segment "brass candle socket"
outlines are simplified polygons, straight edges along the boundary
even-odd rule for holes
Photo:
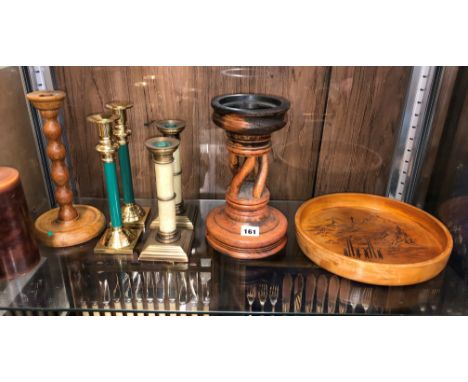
[[[116,118],[112,131],[112,133],[117,139],[117,144],[122,145],[128,144],[128,138],[131,134],[131,130],[127,128],[127,110],[133,108],[133,104],[128,101],[111,101],[105,105],[106,109],[110,109]]]
[[[101,114],[93,114],[86,119],[98,128],[99,142],[95,149],[100,153],[104,168],[104,172],[110,217],[111,221],[110,226],[105,232],[96,245],[94,251],[96,253],[127,254],[132,255],[142,231],[141,229],[133,229],[122,227],[122,217],[120,207],[120,201],[115,161],[115,153],[118,148],[118,144],[112,134],[113,125],[118,117],[110,113],[105,113]]]
[[[146,224],[150,211],[150,207],[143,207],[135,202],[133,191],[133,181],[131,173],[131,167],[128,149],[129,139],[131,132],[127,125],[127,110],[133,108],[133,104],[128,101],[120,101],[112,101],[106,104],[106,108],[110,110],[117,117],[113,126],[112,133],[116,139],[119,146],[119,155],[121,180],[123,184],[124,198],[124,202],[121,208],[122,214],[122,218],[124,226],[132,228],[140,228],[145,229]]]
[[[174,163],[174,178],[176,195],[180,192],[179,202],[176,201],[176,223],[179,228],[194,229],[195,222],[197,218],[198,212],[196,206],[184,204],[181,181],[182,177],[182,165],[180,157],[180,149],[174,153],[175,160]],[[169,137],[177,139],[180,141],[180,135],[185,128],[185,121],[174,119],[167,119],[165,120],[160,120],[155,122],[155,124],[160,133],[165,137]],[[152,221],[151,226],[152,229],[157,229],[159,223],[159,219],[158,217]]]
[[[180,143],[177,139],[169,137],[156,137],[146,140],[145,145],[151,154],[155,169],[158,205],[159,223],[156,234],[152,231],[148,238],[138,260],[148,261],[188,262],[188,257],[191,247],[194,231],[187,229],[178,227],[176,222],[175,198],[173,176],[173,168],[172,164],[174,160],[173,155]]]
[[[102,114],[94,114],[87,117],[87,120],[96,126],[98,130],[99,142],[96,146],[96,151],[98,151],[101,156],[102,162],[107,163],[115,163],[115,153],[118,147],[118,145],[114,140],[112,136],[112,126],[117,119],[117,117],[110,113],[104,113]]]

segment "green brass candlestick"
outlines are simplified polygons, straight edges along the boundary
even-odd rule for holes
[[[193,230],[198,213],[196,206],[190,205],[184,205],[182,186],[182,165],[180,155],[180,148],[177,148],[173,154],[174,158],[173,166],[174,188],[176,195],[176,215],[177,227],[191,229]],[[166,137],[174,138],[180,141],[180,134],[185,128],[185,122],[181,120],[169,119],[155,122],[156,126],[165,138]],[[151,229],[156,229],[159,224],[159,215],[151,224]]]
[[[100,140],[95,149],[100,153],[103,164],[110,219],[110,226],[98,242],[94,250],[95,253],[127,254],[132,254],[135,246],[142,232],[142,229],[134,229],[123,227],[122,215],[120,207],[120,200],[115,159],[115,152],[118,147],[118,143],[114,141],[112,134],[112,127],[118,117],[108,112],[103,114],[95,114],[88,117],[87,120],[97,126]]]
[[[132,176],[128,144],[131,130],[127,128],[127,111],[134,106],[128,101],[113,101],[106,104],[106,108],[112,111],[117,118],[113,127],[113,134],[116,139],[119,146],[118,153],[120,168],[120,172],[123,194],[122,218],[124,226],[129,227],[145,228],[146,221],[149,215],[150,208],[141,206],[135,202]]]
[[[178,227],[176,223],[176,213],[175,202],[176,196],[174,191],[173,170],[173,154],[179,146],[179,140],[168,137],[156,137],[147,140],[145,143],[146,148],[151,152],[155,169],[157,198],[158,202],[159,225],[156,233],[151,231],[138,260],[148,261],[188,262],[188,259],[194,234],[194,230]]]

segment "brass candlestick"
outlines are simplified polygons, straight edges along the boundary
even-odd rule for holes
[[[73,195],[69,183],[69,172],[65,162],[66,150],[61,140],[62,128],[57,118],[59,109],[63,106],[65,95],[64,91],[37,91],[27,94],[27,98],[40,113],[43,123],[43,130],[48,142],[47,151],[51,164],[51,176],[55,186],[55,198],[59,207],[50,210],[39,216],[35,222],[35,231],[39,240],[46,245],[52,247],[66,247],[81,244],[94,238],[100,234],[105,226],[105,217],[98,209],[87,205],[73,205]]]
[[[118,143],[114,141],[112,134],[112,127],[118,117],[109,113],[110,114],[95,114],[88,117],[88,121],[94,124],[98,129],[98,133],[100,139],[96,149],[101,155],[101,159],[103,163],[109,211],[111,221],[110,226],[98,242],[94,250],[95,253],[127,254],[131,255],[142,232],[142,229],[136,228],[134,229],[123,227],[116,167],[115,160],[115,153],[118,148]]]
[[[179,140],[168,137],[157,137],[146,140],[145,146],[151,153],[155,169],[158,205],[159,223],[156,234],[152,230],[140,255],[139,260],[150,261],[188,262],[188,258],[194,234],[193,230],[178,227],[176,223],[176,211],[175,202],[176,196],[174,192],[173,171],[173,155],[179,145]]]
[[[184,202],[182,188],[182,165],[180,155],[180,147],[176,149],[173,155],[174,159],[173,165],[174,187],[176,195],[176,220],[177,226],[181,228],[194,229],[195,222],[198,214],[198,209],[193,205],[185,205]],[[181,120],[167,119],[169,120],[164,120],[156,121],[156,126],[161,133],[166,137],[172,137],[180,141],[180,134],[185,128],[185,122]],[[156,217],[151,224],[151,229],[157,229],[159,224],[159,217]]]
[[[135,202],[132,176],[128,145],[129,141],[129,137],[131,134],[131,130],[127,128],[127,111],[134,105],[127,101],[113,101],[106,104],[106,108],[111,110],[117,118],[114,123],[113,134],[116,139],[119,146],[118,151],[120,169],[120,173],[123,192],[123,196],[122,217],[124,226],[129,227],[145,228],[146,221],[149,215],[150,208],[141,206]]]

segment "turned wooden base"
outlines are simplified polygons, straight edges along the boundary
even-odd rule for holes
[[[253,222],[233,220],[225,211],[226,206],[221,206],[211,210],[207,218],[206,225],[207,232],[206,236],[209,243],[212,247],[218,251],[239,259],[259,259],[274,255],[285,247],[287,240],[286,234],[287,230],[287,220],[281,212],[274,208],[267,206],[266,218]],[[259,236],[241,236],[241,229],[243,225],[258,226],[260,231]]]
[[[66,247],[84,243],[98,236],[103,230],[105,226],[105,217],[99,210],[91,206],[83,205],[74,205],[78,213],[78,217],[74,220],[63,222],[57,220],[59,208],[52,209],[46,212],[37,218],[35,222],[35,231],[38,238],[45,245],[51,247]]]

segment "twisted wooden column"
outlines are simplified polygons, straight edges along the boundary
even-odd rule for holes
[[[48,157],[51,161],[51,178],[55,185],[55,199],[59,207],[48,211],[40,216],[35,223],[35,229],[40,241],[49,246],[56,247],[64,247],[83,243],[97,236],[104,229],[105,219],[102,213],[94,207],[82,205],[73,205],[73,195],[69,181],[69,172],[65,162],[66,151],[61,139],[62,129],[57,117],[60,109],[63,105],[66,94],[62,91],[37,91],[27,94],[27,98],[39,112],[43,122],[43,131],[48,141],[47,150]]]
[[[62,92],[56,92],[55,101],[47,104],[38,104],[38,102],[32,103],[38,108],[43,121],[43,131],[48,141],[47,150],[48,156],[51,161],[51,177],[55,185],[55,198],[59,206],[58,217],[59,221],[69,221],[75,219],[78,215],[78,211],[72,206],[73,198],[73,194],[70,187],[69,180],[69,172],[65,163],[66,151],[61,139],[62,129],[60,124],[57,118],[59,109],[62,105],[66,94]],[[31,96],[28,96],[32,102]],[[51,109],[44,109],[46,107]]]
[[[289,108],[289,101],[281,97],[252,94],[233,94],[215,97],[212,101],[214,123],[226,131],[228,140],[229,164],[233,177],[226,194],[226,205],[217,207],[210,212],[206,220],[207,240],[216,250],[237,258],[252,259],[267,257],[280,251],[286,244],[287,221],[282,213],[268,205],[270,194],[266,184],[269,168],[269,154],[271,150],[271,134],[286,125],[286,113]]]
[[[253,188],[252,197],[257,200],[261,197],[266,186],[266,181],[269,169],[269,162],[267,153],[257,157],[255,156],[247,157],[242,166],[239,166],[239,158],[235,153],[230,153],[230,161],[231,169],[234,175],[229,187],[228,192],[231,198],[237,198],[243,183],[256,168],[257,162],[257,158],[260,158],[259,171],[255,176],[255,180]]]

